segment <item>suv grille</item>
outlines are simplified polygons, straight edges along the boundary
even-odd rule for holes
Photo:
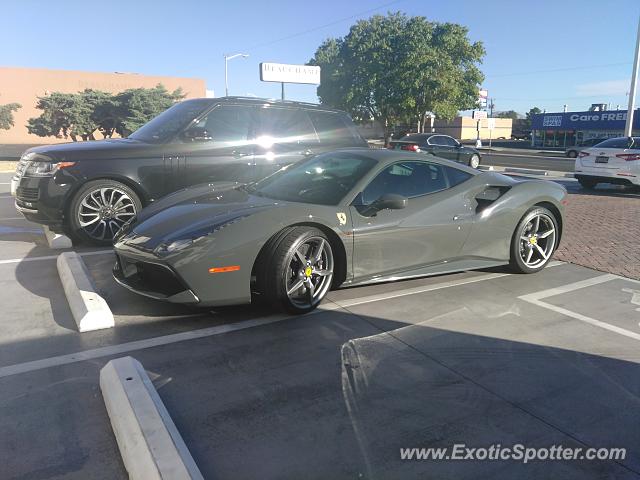
[[[38,188],[28,188],[18,187],[16,193],[17,198],[22,201],[31,202],[36,202],[39,198],[39,192]]]

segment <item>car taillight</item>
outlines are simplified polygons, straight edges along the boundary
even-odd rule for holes
[[[419,150],[419,146],[416,144],[412,144],[408,145],[405,145],[401,146],[402,151],[403,150],[414,151],[414,152]]]
[[[580,157],[578,158],[582,158],[586,156],[589,156],[589,153],[581,151],[578,156]]]
[[[626,161],[636,161],[640,160],[640,154],[617,154],[616,157],[619,158],[620,158]]]

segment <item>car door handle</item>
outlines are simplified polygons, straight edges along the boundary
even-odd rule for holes
[[[304,150],[299,153],[305,156],[310,156],[314,154],[312,150],[308,149]]]
[[[240,158],[245,157],[251,155],[251,153],[249,152],[237,151],[233,151],[232,154],[235,158]]]

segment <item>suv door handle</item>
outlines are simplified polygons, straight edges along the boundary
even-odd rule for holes
[[[305,150],[300,152],[302,155],[306,156],[310,156],[314,154],[312,150],[308,149]]]
[[[232,155],[236,158],[240,158],[245,157],[251,155],[251,153],[249,152],[239,151],[235,151],[235,149],[232,153]]]

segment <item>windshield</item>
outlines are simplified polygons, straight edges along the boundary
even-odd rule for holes
[[[148,143],[162,143],[169,140],[178,133],[207,109],[211,105],[211,101],[206,99],[184,101],[176,104],[154,118],[130,135],[129,138]]]
[[[254,194],[280,200],[325,205],[337,205],[365,174],[376,164],[375,160],[359,155],[347,152],[334,152],[321,155],[300,163],[284,168],[277,173],[257,184],[253,190]]]

